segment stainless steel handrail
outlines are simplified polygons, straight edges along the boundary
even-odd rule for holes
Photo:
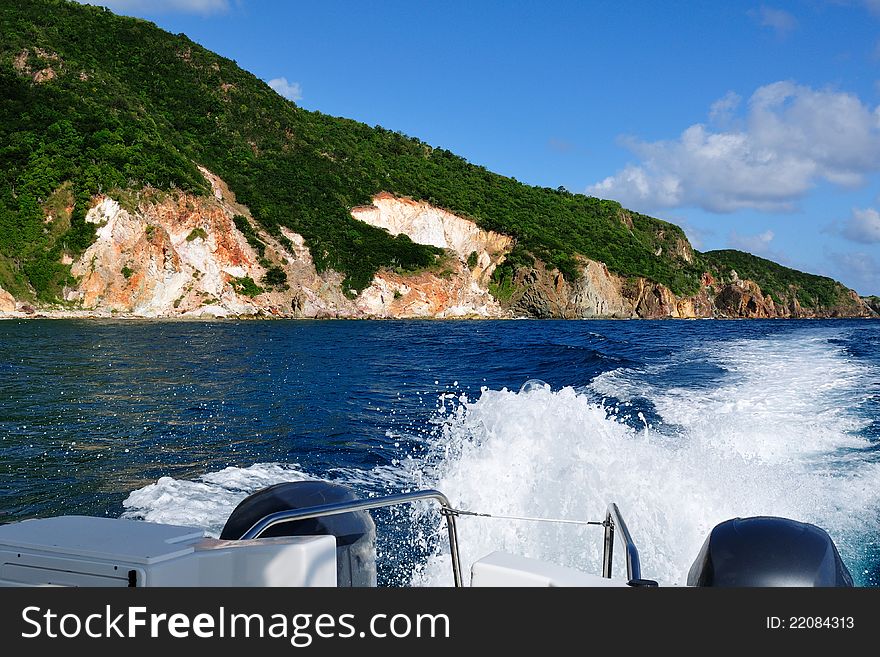
[[[449,538],[454,583],[456,587],[462,587],[462,578],[455,517],[455,511],[450,504],[448,498],[440,491],[430,489],[421,491],[391,495],[364,500],[357,500],[281,511],[267,515],[258,521],[242,535],[241,539],[258,539],[268,529],[279,524],[350,512],[362,511],[427,500],[433,500],[439,503],[446,521]]]
[[[440,506],[447,525],[454,583],[457,588],[462,586],[461,565],[457,534],[456,516],[460,513],[467,514],[452,507],[447,497],[440,491],[429,489],[420,491],[390,495],[363,500],[357,500],[282,511],[270,514],[260,519],[242,535],[241,540],[258,539],[271,527],[281,524],[350,512],[365,511],[428,500],[436,501]],[[604,545],[602,577],[612,578],[612,562],[615,534],[619,531],[624,542],[628,581],[641,580],[640,557],[631,535],[616,504],[612,502],[607,507],[605,521],[601,523],[604,527]],[[468,515],[489,515],[471,513]]]
[[[612,578],[612,561],[615,532],[619,531],[624,539],[626,554],[627,577],[629,581],[641,580],[641,574],[639,554],[629,531],[616,504],[612,502],[607,507],[605,523],[605,539],[603,559],[603,577]]]

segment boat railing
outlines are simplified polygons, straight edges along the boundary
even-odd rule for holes
[[[628,582],[641,581],[641,571],[639,554],[631,535],[616,504],[612,502],[608,504],[604,527],[603,577],[612,578],[612,561],[614,546],[615,534],[619,532],[624,542]]]
[[[264,516],[242,535],[241,539],[258,539],[270,528],[281,524],[351,512],[366,511],[424,501],[438,502],[447,527],[454,584],[457,588],[463,585],[456,519],[459,514],[492,517],[492,515],[461,511],[452,507],[447,497],[438,490],[430,489],[377,497],[280,511]],[[616,504],[612,502],[608,504],[604,521],[587,522],[582,524],[598,525],[604,527],[604,542],[602,576],[606,578],[612,578],[612,560],[614,552],[615,536],[619,534],[624,544],[628,582],[637,583],[642,581],[639,554],[631,535]],[[527,520],[540,520],[535,517]]]
[[[457,588],[462,586],[462,580],[456,522],[456,514],[447,497],[440,491],[430,489],[421,491],[397,494],[367,499],[327,504],[299,509],[284,510],[267,515],[257,522],[246,532],[242,535],[241,539],[257,539],[269,528],[280,524],[350,512],[365,511],[423,501],[434,501],[439,504],[447,525],[454,583]]]

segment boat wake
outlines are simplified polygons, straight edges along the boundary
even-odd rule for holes
[[[676,354],[670,362],[606,371],[581,388],[530,385],[519,391],[485,389],[475,398],[444,396],[431,420],[430,437],[412,436],[409,456],[402,454],[396,467],[318,473],[280,464],[257,464],[248,468],[228,468],[189,482],[167,478],[133,492],[125,502],[127,517],[203,526],[216,534],[235,504],[247,494],[272,483],[321,476],[352,485],[361,491],[434,487],[446,493],[455,507],[496,514],[578,519],[602,519],[607,501],[617,502],[641,552],[643,575],[666,584],[681,584],[706,535],[715,524],[736,516],[776,515],[817,524],[831,533],[858,584],[875,584],[866,553],[880,524],[880,465],[874,445],[862,435],[868,423],[863,412],[879,374],[872,366],[852,359],[840,345],[814,332],[802,336],[730,341]],[[463,517],[458,528],[464,564],[497,549],[599,573],[602,533],[598,528]],[[439,515],[421,507],[396,518],[397,546],[414,545],[407,578],[414,585],[449,584],[449,566]]]

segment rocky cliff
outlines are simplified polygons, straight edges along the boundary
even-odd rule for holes
[[[12,295],[0,287],[0,314],[16,312],[16,301]]]
[[[853,291],[848,292],[851,303],[844,303],[819,310],[803,308],[795,297],[789,304],[778,304],[753,281],[739,279],[733,271],[733,281],[719,283],[709,274],[703,275],[699,292],[689,296],[677,296],[663,285],[640,277],[622,277],[610,272],[603,263],[584,260],[580,277],[571,284],[557,271],[548,271],[540,261],[532,267],[519,270],[515,280],[515,291],[506,305],[515,315],[545,318],[643,318],[647,319],[754,318],[876,317],[879,313]]]
[[[516,315],[549,318],[679,318],[712,317],[715,313],[711,302],[705,292],[693,297],[679,298],[666,287],[643,278],[624,278],[610,272],[604,264],[590,260],[583,260],[581,276],[571,284],[556,271],[548,271],[542,262],[536,262],[533,268],[519,270],[515,279],[515,290],[507,305]]]
[[[861,301],[871,310],[879,316],[880,316],[880,297],[873,295],[872,296],[862,297]]]
[[[698,294],[677,297],[666,286],[641,277],[620,277],[600,262],[581,258],[579,275],[573,282],[537,259],[532,266],[518,268],[507,294],[499,300],[489,292],[495,272],[516,245],[512,237],[479,228],[474,222],[429,204],[382,193],[369,205],[351,209],[354,219],[444,250],[433,267],[417,271],[383,269],[377,272],[370,285],[355,296],[345,294],[342,275],[332,270],[318,271],[304,237],[282,226],[276,236],[260,228],[219,177],[200,167],[212,191],[211,197],[144,189],[139,192],[95,197],[85,219],[96,226],[96,241],[74,262],[68,262],[75,283],[64,289],[64,306],[36,308],[0,289],[0,315],[217,318],[224,317],[365,318],[494,318],[523,316],[541,318],[757,318],[876,315],[876,311],[852,293],[853,304],[828,309],[822,314],[801,308],[797,301],[779,305],[753,281],[739,279],[733,271],[731,281],[721,284],[705,273]]]
[[[60,316],[217,318],[222,317],[367,318],[404,318],[501,317],[505,314],[486,286],[497,262],[503,258],[512,241],[505,236],[481,231],[472,223],[430,206],[379,194],[374,205],[353,209],[352,216],[446,249],[434,268],[418,271],[379,270],[368,287],[351,299],[342,289],[343,276],[332,270],[318,272],[304,238],[283,226],[274,237],[258,227],[222,180],[204,168],[200,169],[213,190],[212,197],[164,193],[147,188],[120,201],[108,196],[95,197],[85,219],[96,226],[96,240],[70,267],[76,284],[64,289],[65,305],[36,308],[0,289],[0,314],[8,316]]]

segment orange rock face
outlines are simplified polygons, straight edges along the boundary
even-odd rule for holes
[[[136,210],[126,210],[110,197],[95,198],[86,220],[96,224],[97,241],[71,266],[79,284],[66,292],[65,299],[92,313],[152,317],[185,316],[362,317],[501,317],[501,308],[485,287],[495,263],[505,256],[501,248],[510,242],[509,238],[480,231],[469,221],[404,200],[404,206],[419,206],[418,212],[443,214],[442,236],[456,240],[459,249],[482,248],[473,270],[464,262],[467,258],[450,246],[434,271],[406,274],[380,270],[370,285],[353,299],[342,293],[342,276],[332,271],[318,273],[304,238],[285,228],[283,244],[251,222],[252,227],[266,247],[260,257],[232,221],[234,215],[250,216],[247,208],[238,205],[228,187],[216,176],[202,167],[202,173],[212,186],[212,197],[194,197],[186,194],[164,195],[144,190]],[[261,283],[269,265],[284,270],[288,282],[271,289]],[[386,203],[395,197],[384,196]]]
[[[16,309],[16,301],[11,294],[2,288],[0,288],[0,313],[13,313]]]
[[[80,310],[46,311],[58,315],[165,317],[209,317],[248,316],[322,318],[429,318],[470,317],[611,318],[810,317],[816,313],[803,310],[795,296],[778,304],[753,281],[737,279],[723,285],[705,272],[698,294],[678,297],[663,285],[641,277],[624,277],[609,271],[604,263],[581,258],[579,277],[572,282],[537,259],[531,268],[522,268],[493,295],[488,292],[493,274],[514,245],[512,237],[481,229],[471,221],[428,204],[383,193],[375,196],[372,205],[353,209],[351,216],[396,234],[406,234],[415,242],[437,246],[445,251],[432,269],[415,273],[379,270],[369,286],[352,298],[342,289],[343,275],[331,270],[318,272],[304,238],[284,227],[278,239],[262,230],[219,177],[200,167],[213,192],[200,198],[182,193],[168,194],[146,189],[137,194],[137,207],[122,208],[117,200],[104,196],[94,198],[86,220],[96,225],[96,240],[70,267],[78,283],[65,291],[65,300]],[[874,312],[855,295],[852,304],[822,310],[823,316],[868,316]],[[244,216],[263,245],[261,256],[235,226],[234,215]],[[0,314],[23,315],[26,307],[0,288]],[[687,261],[693,256],[686,242],[675,246],[679,257]],[[283,271],[287,282],[277,284],[278,272],[264,280],[268,267]],[[26,52],[14,60],[24,75],[28,60]]]

